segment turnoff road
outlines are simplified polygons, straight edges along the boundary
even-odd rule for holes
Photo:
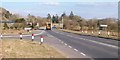
[[[69,47],[74,47],[76,51],[81,52],[83,52],[80,54],[87,56],[89,56],[93,58],[118,58],[118,41],[113,40],[111,39],[107,39],[96,37],[89,36],[79,35],[71,33],[63,32],[64,31],[60,31],[53,29],[55,30],[49,31],[51,30],[47,31],[46,32],[55,37],[59,39],[67,45],[69,45]]]

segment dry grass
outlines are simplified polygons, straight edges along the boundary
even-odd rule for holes
[[[33,42],[25,40],[18,40],[20,39],[16,40],[12,39],[8,40],[4,39],[3,41],[2,39],[2,52],[1,52],[3,55],[3,57],[8,58],[65,58],[65,56],[51,47],[45,44],[41,45],[38,44],[38,42]]]
[[[117,32],[113,32],[109,34],[111,35],[107,35],[107,32],[102,32],[99,36],[99,32],[98,34],[99,31],[94,31],[94,33],[91,32],[93,31],[87,31],[87,34],[84,30],[83,32],[79,31],[66,30],[65,29],[63,30],[62,31],[74,33],[78,34],[82,34],[95,36],[105,37],[109,38],[118,39],[118,33]]]

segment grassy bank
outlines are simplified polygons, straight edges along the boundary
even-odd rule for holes
[[[94,31],[92,34],[92,31],[86,31],[88,32],[84,31],[76,31],[70,30],[62,29],[62,31],[69,32],[73,33],[78,34],[88,35],[101,37],[110,38],[117,40],[118,39],[117,32],[115,35],[109,34],[108,36],[107,32],[101,32],[101,34],[99,34],[99,31]]]
[[[3,53],[3,57],[8,58],[65,58],[65,56],[64,55],[57,51],[53,48],[45,44],[41,45],[38,44],[38,42],[34,42],[25,40],[21,40],[17,39],[19,40],[14,39],[10,39],[10,40],[5,39],[1,41],[3,42],[0,43],[1,44],[0,47],[2,44],[2,48],[0,52],[2,55]]]

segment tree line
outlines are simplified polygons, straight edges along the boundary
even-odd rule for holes
[[[75,30],[96,30],[94,31],[99,30],[100,25],[108,25],[107,29],[105,30],[110,31],[118,31],[118,20],[115,18],[109,18],[99,19],[95,18],[89,19],[81,18],[83,17],[74,14],[72,10],[69,15],[65,15],[67,14],[65,12],[59,16],[58,15],[58,14],[52,16],[50,15],[52,14],[48,13],[47,17],[42,18],[44,17],[35,16],[30,14],[28,14],[27,18],[22,18],[17,14],[11,14],[9,11],[5,12],[9,14],[4,14],[5,17],[15,21],[15,24],[11,25],[13,26],[8,27],[6,23],[4,25],[4,29],[10,29],[8,28],[13,29],[22,29],[26,27],[39,28],[35,25],[37,25],[37,23],[39,23],[39,27],[41,26],[45,26],[45,23],[52,20],[53,23],[61,23],[61,22],[63,18],[63,25],[64,29]]]

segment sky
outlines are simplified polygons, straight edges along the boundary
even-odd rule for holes
[[[31,14],[37,16],[46,17],[49,12],[52,15],[58,14],[60,16],[64,11],[68,16],[72,10],[74,14],[77,15],[78,15],[84,18],[109,18],[109,17],[113,18],[117,18],[118,16],[118,1],[120,0],[51,0],[53,1],[47,0],[23,0],[25,1],[21,0],[2,0],[2,3],[0,3],[0,6],[8,10],[12,13],[16,13],[21,15],[24,16],[28,16],[26,15]]]

